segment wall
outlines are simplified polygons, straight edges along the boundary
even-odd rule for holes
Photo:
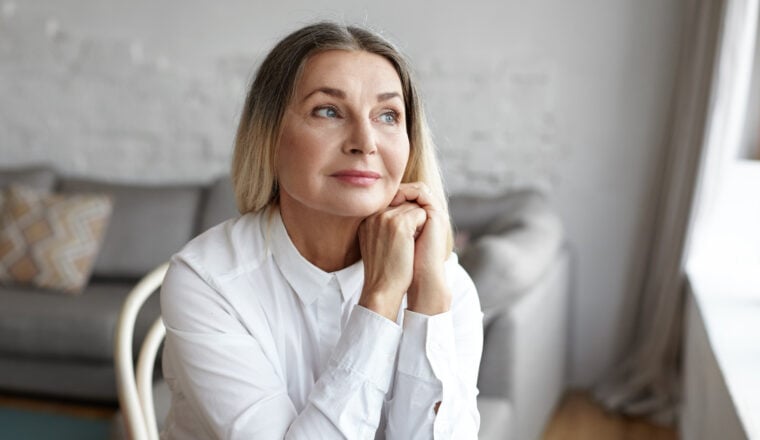
[[[230,0],[223,3],[192,1],[39,0],[19,2],[0,2],[0,166],[49,162],[64,173],[121,181],[171,181],[204,180],[226,171],[237,117],[248,79],[260,57],[286,32],[317,17],[371,24],[399,44],[416,65],[451,192],[497,192],[524,185],[538,185],[550,192],[565,221],[568,237],[578,258],[571,319],[572,358],[570,376],[574,384],[589,385],[612,364],[622,334],[617,325],[633,312],[625,307],[641,226],[649,214],[648,201],[664,144],[677,59],[681,0],[614,1],[460,2],[410,2],[390,1],[366,3],[283,0],[275,3]]]

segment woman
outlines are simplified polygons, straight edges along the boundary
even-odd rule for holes
[[[421,105],[406,62],[388,42],[367,30],[322,22],[291,33],[271,51],[259,69],[249,92],[237,134],[232,175],[240,216],[199,235],[174,257],[161,292],[162,311],[167,330],[163,371],[174,396],[164,435],[169,438],[313,439],[420,438],[477,438],[479,416],[476,405],[477,375],[482,347],[482,315],[474,286],[451,252],[451,231],[441,181]]]

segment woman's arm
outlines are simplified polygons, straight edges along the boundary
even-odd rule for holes
[[[402,338],[391,400],[388,407],[387,439],[424,439],[477,438],[480,419],[476,403],[478,374],[483,342],[482,314],[474,285],[452,254],[446,265],[448,284],[454,293],[451,311],[431,316],[405,311]]]
[[[256,329],[246,329],[237,317],[238,311],[220,292],[220,288],[190,256],[174,259],[165,280],[161,295],[163,316],[167,329],[165,368],[168,382],[176,395],[182,395],[173,405],[174,417],[183,419],[185,427],[192,426],[193,432],[172,430],[174,438],[265,439],[374,438],[384,398],[389,389],[401,330],[396,324],[359,306],[355,307],[327,368],[317,380],[303,410],[299,414],[288,394],[287,379],[279,360],[262,310],[260,314],[262,325]],[[312,381],[310,373],[304,372],[304,380]]]
[[[402,184],[387,211],[366,219],[360,234],[365,270],[368,274],[378,273],[388,278],[402,280],[401,292],[406,292],[408,309],[404,313],[404,328],[392,396],[388,409],[386,439],[419,439],[476,438],[480,421],[476,403],[478,371],[483,344],[483,316],[473,283],[452,255],[448,260],[447,235],[451,227],[442,202],[436,198],[424,183]],[[408,239],[402,253],[376,258],[371,243],[394,242],[396,229],[379,227],[383,216],[403,209],[413,221],[412,225],[397,229],[413,239]],[[403,276],[398,276],[379,263],[386,261],[401,263]],[[366,283],[362,297],[372,297],[373,292]],[[452,308],[452,297],[457,298]]]

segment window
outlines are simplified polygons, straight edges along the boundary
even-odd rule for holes
[[[721,61],[715,87],[714,111],[711,118],[701,187],[698,192],[696,220],[691,251],[688,262],[689,272],[711,272],[732,286],[731,291],[737,294],[760,295],[759,289],[748,286],[760,286],[760,41],[760,35],[757,31],[757,16],[741,17],[744,32],[726,32],[723,38],[733,38],[729,47],[725,63]]]

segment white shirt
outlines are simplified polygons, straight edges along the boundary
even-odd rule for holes
[[[303,258],[291,241],[276,209],[268,213],[248,214],[221,224],[195,238],[173,257],[161,291],[162,314],[167,330],[163,359],[164,375],[172,392],[172,406],[161,438],[178,439],[374,439],[476,439],[479,423],[476,386],[483,341],[482,314],[474,285],[452,254],[444,266],[453,298],[451,311],[430,317],[407,310],[405,300],[397,324],[357,304],[364,283],[362,261],[334,273],[326,273]],[[442,401],[437,416],[432,407]]]

